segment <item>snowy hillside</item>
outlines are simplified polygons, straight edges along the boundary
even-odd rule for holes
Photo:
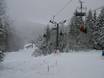
[[[101,56],[101,52],[94,51],[88,52],[77,52],[79,53],[74,52],[59,54],[54,54],[46,56],[34,57],[30,55],[33,53],[33,49],[25,49],[17,52],[7,53],[7,55],[6,55],[3,63],[1,64],[0,65],[0,78],[104,78],[104,57]]]

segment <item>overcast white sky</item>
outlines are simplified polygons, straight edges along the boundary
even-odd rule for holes
[[[37,22],[45,24],[47,24],[50,18],[55,14],[69,1],[71,0],[6,0],[7,4],[8,13],[10,17],[14,20],[25,21]],[[62,11],[64,12],[59,13],[61,14],[56,17],[56,18],[59,22],[60,21],[66,18],[70,18],[72,15],[75,9],[79,4],[78,5],[78,0],[72,0],[72,2],[66,7],[68,8],[64,8],[66,9]],[[87,9],[91,8],[93,9],[104,5],[104,0],[81,0],[85,2],[84,4],[89,8]]]

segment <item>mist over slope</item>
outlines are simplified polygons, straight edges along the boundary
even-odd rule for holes
[[[13,48],[14,47],[16,49],[23,48],[24,45],[28,42],[32,40],[36,40],[39,36],[40,35],[43,33],[45,26],[45,25],[39,23],[35,23],[28,21],[17,21],[13,23],[13,26],[11,26],[11,31],[13,28],[14,31],[12,33],[13,35],[10,40],[10,47]]]

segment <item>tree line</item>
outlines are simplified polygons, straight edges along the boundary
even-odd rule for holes
[[[84,50],[91,49],[102,50],[104,47],[104,7],[103,7],[100,12],[99,14],[95,12],[98,12],[96,11],[89,10],[85,17],[83,18],[79,16],[77,16],[73,14],[72,18],[70,20],[68,25],[66,26],[62,24],[59,24],[59,37],[58,42],[59,40],[59,45],[58,50],[59,48],[60,52],[68,52],[70,50]],[[37,41],[36,44],[40,51],[44,54],[49,54],[53,52],[56,48],[56,33],[55,26],[54,26],[51,24],[47,26],[44,34],[41,35]]]

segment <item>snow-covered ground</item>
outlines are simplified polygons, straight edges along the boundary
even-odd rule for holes
[[[17,52],[15,52],[7,53],[4,60],[2,64],[0,64],[0,78],[104,78],[104,57],[101,56],[101,52],[99,51],[83,52],[75,52],[67,53],[57,54],[53,54],[46,56],[35,57],[31,56],[33,49],[23,49],[25,50],[21,50]]]

